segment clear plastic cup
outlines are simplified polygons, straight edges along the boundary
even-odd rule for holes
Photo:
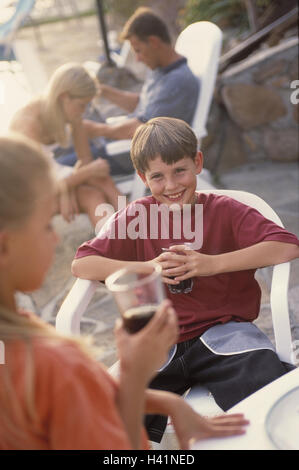
[[[191,292],[193,287],[193,278],[188,278],[188,279],[178,282],[180,283],[175,285],[171,284],[167,284],[169,291],[173,294],[186,294]],[[179,244],[180,243],[178,243],[170,245],[168,248],[162,248],[163,253],[164,252],[172,252],[169,247],[172,246]],[[190,248],[190,244],[188,243],[184,243],[184,247],[185,245],[189,250]],[[174,279],[176,277],[170,277],[170,279]],[[178,253],[180,254],[184,254],[182,250],[182,253]]]
[[[165,292],[163,283],[161,277],[161,266],[157,264],[152,265],[128,267],[115,272],[106,279],[106,286],[112,292],[121,314],[126,330],[130,333],[135,333],[144,327],[154,315],[158,307],[165,297]]]

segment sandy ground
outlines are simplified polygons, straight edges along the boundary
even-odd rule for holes
[[[47,24],[32,28],[23,28],[18,34],[18,39],[27,39],[34,43],[40,61],[43,66],[48,77],[49,77],[57,67],[67,62],[73,62],[97,61],[102,53],[102,48],[100,42],[100,31],[97,16],[92,16],[80,19],[69,20],[51,24]]]

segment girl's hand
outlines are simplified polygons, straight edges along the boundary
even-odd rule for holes
[[[147,325],[137,333],[131,334],[127,333],[124,328],[121,320],[117,321],[115,332],[120,361],[121,372],[131,374],[136,377],[145,384],[148,384],[158,370],[164,363],[167,359],[169,350],[172,345],[176,343],[178,336],[178,327],[176,314],[169,300],[164,300],[159,307],[153,317]]]
[[[176,408],[174,413],[171,418],[181,449],[189,449],[191,444],[196,441],[211,438],[217,438],[237,435],[241,435],[245,433],[245,426],[249,424],[249,421],[245,419],[243,414],[225,414],[210,418],[205,418],[194,411],[187,403],[180,399],[180,404]]]

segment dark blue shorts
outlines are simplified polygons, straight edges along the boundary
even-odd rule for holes
[[[294,367],[281,362],[278,357],[273,351],[264,349],[231,355],[217,355],[213,353],[203,344],[199,337],[179,344],[176,354],[173,360],[165,369],[160,372],[150,384],[150,388],[169,391],[182,395],[191,387],[197,383],[208,388],[218,405],[225,411],[256,391],[284,374]],[[167,417],[156,415],[148,415],[145,420],[145,424],[150,440],[157,442],[161,441],[167,422]]]
[[[90,148],[92,155],[94,159],[101,157],[101,158],[106,159],[109,164],[110,169],[110,173],[112,176],[121,175],[125,175],[134,173],[134,168],[132,164],[129,152],[125,152],[113,155],[114,156],[108,155],[106,150],[105,145],[99,146],[92,142],[90,142]],[[73,147],[65,150],[61,149],[55,152],[55,160],[59,163],[63,165],[70,166],[74,166],[77,161],[77,156],[75,151]]]

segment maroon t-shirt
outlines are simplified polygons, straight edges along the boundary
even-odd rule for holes
[[[143,198],[130,204],[124,209],[113,215],[97,237],[81,245],[76,254],[76,258],[95,255],[126,261],[148,261],[162,253],[162,247],[167,247],[171,244],[179,244],[190,241],[188,233],[202,231],[202,247],[196,251],[210,255],[215,255],[242,249],[263,241],[277,241],[299,245],[299,241],[297,237],[265,218],[256,210],[229,197],[203,193],[197,195],[197,202],[191,210],[189,218],[184,219],[182,211],[180,211],[181,223],[181,231],[178,237],[179,220],[173,218],[178,216],[178,212],[169,215],[169,237],[167,231],[167,213],[157,214],[157,209],[160,205],[152,196]],[[261,292],[258,284],[254,277],[255,269],[194,278],[193,290],[186,294],[171,294],[166,287],[167,296],[172,300],[179,318],[180,334],[180,342],[200,335],[213,325],[230,321],[253,321],[259,314]],[[199,207],[202,207],[202,220],[200,216]]]

